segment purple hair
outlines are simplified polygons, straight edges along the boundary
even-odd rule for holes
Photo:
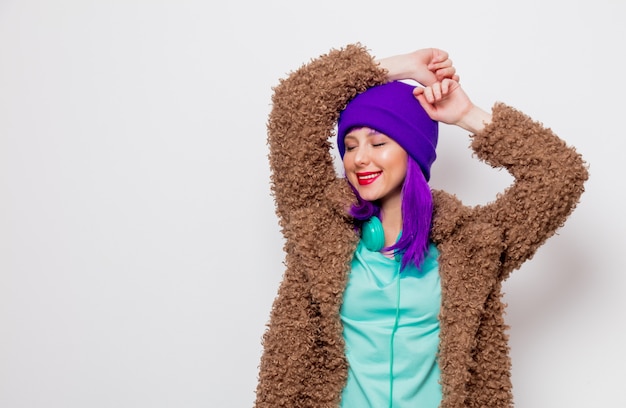
[[[402,190],[402,200],[401,207],[403,223],[401,237],[394,245],[382,249],[402,254],[401,271],[412,262],[418,268],[425,257],[428,248],[433,206],[431,190],[419,165],[415,160],[408,156],[407,161],[407,171]],[[359,227],[374,215],[380,217],[380,207],[377,202],[372,202],[362,199],[355,188],[350,184],[358,200],[350,209],[350,215],[356,219]]]

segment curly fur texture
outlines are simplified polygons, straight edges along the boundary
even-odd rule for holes
[[[269,159],[272,172],[271,183],[278,218],[285,241],[285,272],[272,308],[268,329],[264,334],[255,407],[323,408],[337,407],[347,378],[347,363],[339,314],[352,256],[359,238],[346,211],[355,198],[346,182],[336,176],[330,151],[330,142],[339,113],[350,99],[370,86],[385,82],[385,73],[359,43],[325,54],[300,67],[275,87],[268,124]],[[512,407],[509,351],[501,292],[502,281],[525,261],[560,227],[577,204],[589,174],[580,155],[550,131],[521,113],[503,104],[496,104],[493,109],[493,122],[481,132],[472,136],[472,148],[478,157],[494,167],[506,168],[515,178],[515,182],[494,201],[484,206],[467,207],[452,195],[441,191],[433,191],[434,207],[431,238],[438,247],[442,292],[439,362],[443,392],[441,407]]]

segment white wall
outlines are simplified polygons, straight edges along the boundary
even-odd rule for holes
[[[291,70],[334,47],[360,41],[380,57],[432,46],[449,50],[469,94],[483,108],[499,100],[515,106],[548,125],[583,154],[590,164],[591,177],[580,205],[563,229],[506,283],[517,407],[626,407],[624,363],[626,293],[624,252],[624,91],[625,2],[614,0],[554,2],[542,1],[432,1],[428,2],[332,1],[237,1],[219,3],[187,0],[0,0],[0,406],[5,408],[190,407],[244,407],[252,405],[263,331],[282,271],[282,242],[269,193],[265,127],[272,87]],[[432,184],[452,191],[469,204],[488,201],[511,180],[506,173],[494,171],[472,158],[465,133],[442,125],[440,147]]]

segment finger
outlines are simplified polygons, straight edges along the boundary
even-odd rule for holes
[[[453,78],[456,72],[456,69],[452,66],[448,67],[447,67],[440,69],[438,69],[435,73],[436,78],[440,81],[444,79],[445,78]]]
[[[446,59],[442,61],[432,61],[428,66],[429,70],[434,71],[432,72],[442,69],[448,68],[453,66],[453,61],[450,59]]]
[[[433,102],[436,101],[440,100],[442,97],[442,95],[441,82],[437,82],[431,86],[433,98]]]
[[[435,111],[435,110],[432,104],[428,102],[427,98],[425,97],[425,93],[422,93],[415,96],[422,107],[431,118],[432,119],[434,119]]]
[[[442,62],[448,59],[448,53],[445,51],[437,48],[433,48],[433,62]]]
[[[429,65],[429,69],[430,67],[437,68],[441,68],[453,65],[453,61],[446,55],[446,57],[441,59],[432,59]]]
[[[443,79],[445,80],[441,81],[441,92],[442,96],[444,96],[448,94],[449,90],[449,80],[447,79]]]
[[[414,89],[413,93],[416,98],[421,97],[426,101],[429,103],[433,103],[434,99],[432,95],[432,91],[431,87],[424,87],[422,88],[418,88]]]
[[[451,66],[453,65],[453,61],[451,59],[447,58],[446,59],[438,61],[432,61],[430,64],[430,65],[440,67],[444,67]]]
[[[444,97],[450,94],[459,87],[458,83],[455,81],[451,79],[444,79],[441,83],[443,97]]]

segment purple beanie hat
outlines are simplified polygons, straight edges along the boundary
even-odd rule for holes
[[[438,122],[431,119],[414,96],[412,92],[415,87],[402,82],[395,81],[372,87],[352,99],[341,113],[338,122],[337,145],[342,159],[345,152],[345,145],[344,138],[351,129],[362,127],[369,127],[394,139],[419,165],[427,181],[430,179],[430,169],[436,157],[436,148],[438,137]]]

